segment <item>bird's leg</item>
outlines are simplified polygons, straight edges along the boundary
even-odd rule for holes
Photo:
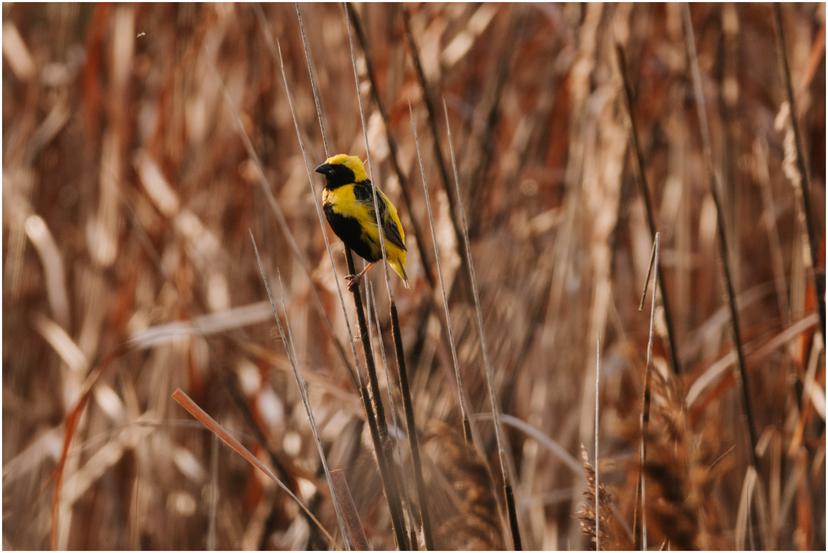
[[[355,275],[346,275],[346,279],[348,282],[348,290],[351,291],[358,286],[361,282],[364,276],[374,264],[374,262],[370,262],[364,267],[362,271]]]

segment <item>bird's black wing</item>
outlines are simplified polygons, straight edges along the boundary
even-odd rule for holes
[[[402,249],[406,251],[406,247],[397,224],[391,216],[381,193],[377,188],[377,195],[379,200],[379,212],[383,225],[383,232],[385,239]],[[365,180],[354,185],[354,194],[357,200],[365,204],[370,208],[372,221],[375,217],[374,213],[373,194],[371,183],[369,180]]]

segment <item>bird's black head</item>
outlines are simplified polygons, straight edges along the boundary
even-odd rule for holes
[[[364,167],[359,157],[342,154],[327,158],[324,163],[318,166],[315,171],[326,176],[326,188],[333,189],[346,184],[360,182],[366,179],[367,177]]]

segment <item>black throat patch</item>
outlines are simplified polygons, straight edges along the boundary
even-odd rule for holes
[[[326,175],[326,188],[331,189],[332,190],[344,185],[354,183],[355,179],[355,175],[353,171],[344,165],[340,165],[331,165],[331,170]]]

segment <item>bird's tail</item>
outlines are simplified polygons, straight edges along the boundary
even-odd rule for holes
[[[403,282],[405,287],[409,289],[409,283],[407,275],[404,264],[399,261],[395,259],[391,259],[393,260],[389,260],[389,264],[393,271],[400,277]]]

